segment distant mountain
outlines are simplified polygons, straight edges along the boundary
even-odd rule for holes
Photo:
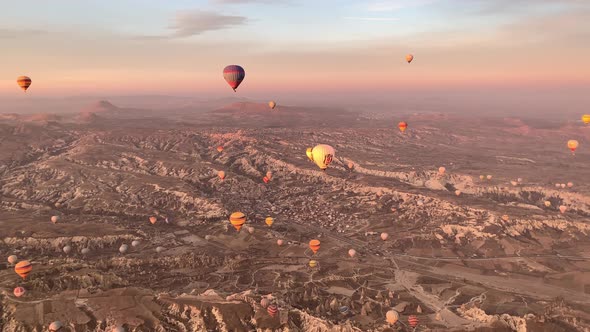
[[[120,111],[121,109],[108,101],[104,100],[100,100],[87,107],[84,108],[82,112],[85,113],[110,113]]]

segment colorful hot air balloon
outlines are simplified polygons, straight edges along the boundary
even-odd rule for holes
[[[418,320],[417,316],[413,315],[410,315],[408,318],[408,323],[410,327],[415,328],[419,324],[419,320]]]
[[[25,76],[21,76],[17,78],[17,83],[24,92],[28,91],[27,90],[30,86],[32,82],[32,81],[29,77]]]
[[[229,65],[224,68],[223,73],[224,78],[230,86],[234,91],[235,92],[238,87],[244,79],[245,77],[245,72],[243,68],[241,66],[237,65]]]
[[[383,232],[380,236],[383,241],[386,241],[388,237],[388,233]]]
[[[276,304],[271,304],[267,307],[267,311],[271,317],[275,317],[279,310]]]
[[[413,60],[414,56],[411,54],[407,54],[405,58],[408,63],[411,63]]]
[[[218,176],[221,180],[225,180],[224,179],[226,175],[224,171],[218,171]]]
[[[355,166],[353,162],[348,162],[348,165],[347,165],[350,170],[352,170],[354,167]]]
[[[568,188],[572,188],[573,187],[573,183],[572,182],[568,182],[567,185]]]
[[[572,151],[572,154],[575,154],[575,150],[578,148],[579,144],[580,143],[576,140],[569,140],[567,143],[568,148]]]
[[[487,180],[491,180],[492,179],[492,175],[488,175],[486,176]]]
[[[314,254],[315,254],[319,251],[320,247],[320,241],[316,239],[314,239],[309,242],[309,247]]]
[[[561,184],[560,185],[561,188],[565,188],[566,186],[567,185],[563,183]]]
[[[407,129],[408,125],[407,123],[402,121],[403,122],[399,122],[398,126],[401,132],[403,133]]]
[[[26,291],[25,290],[24,288],[19,286],[14,289],[13,293],[15,296],[16,297],[20,297],[24,295]]]
[[[270,180],[272,179],[272,173],[271,171],[267,171],[266,173],[266,177]]]
[[[549,201],[544,201],[544,205],[547,207],[550,207],[551,206],[551,202]]]
[[[325,171],[329,165],[332,161],[335,155],[335,151],[332,146],[322,144],[315,146],[312,150],[312,159],[321,170]]]
[[[90,253],[90,249],[88,248],[83,248],[81,251],[82,254],[85,255],[89,254]]]
[[[119,251],[121,254],[125,254],[128,250],[128,245],[126,244],[122,244],[119,249]]]
[[[239,231],[246,221],[246,216],[244,213],[240,212],[235,212],[231,214],[229,219],[231,224],[232,224],[237,231]]]
[[[393,310],[389,310],[386,314],[386,322],[392,325],[396,323],[399,319],[399,314],[397,311]]]
[[[157,222],[157,218],[155,216],[151,216],[150,215],[149,220],[151,224],[155,224]]]
[[[446,168],[441,166],[441,168],[440,166],[438,170],[439,174],[440,175],[444,175],[446,171]]]
[[[220,153],[224,150],[223,146],[218,146],[217,149],[218,152]]]
[[[582,120],[584,124],[586,124],[590,123],[590,114],[585,114],[582,116]]]
[[[63,324],[59,321],[55,321],[50,324],[48,329],[49,329],[50,332],[56,332],[60,331],[63,327]]]
[[[456,190],[455,193],[456,196],[460,196],[461,195],[461,191],[460,190]]]
[[[309,267],[314,268],[317,266],[317,261],[315,260],[310,260],[309,263]]]
[[[16,255],[13,255],[9,256],[7,260],[9,264],[13,265],[17,263],[18,259]]]
[[[71,246],[67,245],[62,248],[64,249],[62,249],[65,254],[68,255],[71,251],[72,250]]]
[[[159,246],[157,247],[156,248],[156,253],[160,253],[164,251],[166,249],[163,247]]]
[[[52,216],[51,218],[51,222],[55,224],[56,223],[59,221],[59,217],[57,216]]]
[[[277,245],[280,246],[281,246],[285,243],[284,242],[282,239],[278,239],[277,241]]]
[[[356,250],[354,249],[349,249],[348,254],[351,258],[355,257],[356,253]]]
[[[484,180],[485,176],[483,175],[481,175],[479,176],[480,180]]]
[[[271,109],[274,109],[276,106],[276,102],[272,101],[268,101],[270,102],[268,104]]]
[[[14,269],[16,273],[24,279],[29,275],[32,270],[32,264],[28,261],[24,260],[26,261],[21,261],[17,263]]]
[[[313,161],[313,156],[312,152],[313,148],[307,148],[306,150],[306,154],[309,160],[312,161]]]
[[[271,216],[267,216],[265,220],[265,223],[269,226],[267,227],[271,227],[274,222],[274,220]]]
[[[558,207],[560,208],[559,209],[562,214],[566,212],[567,208],[566,206],[562,205]]]
[[[268,177],[264,176],[266,177],[263,177],[263,182],[266,184],[270,181]]]

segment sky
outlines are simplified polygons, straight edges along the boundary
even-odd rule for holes
[[[515,89],[530,88],[537,89],[584,90],[590,87],[590,1],[586,0],[195,0],[40,0],[16,1],[0,0],[0,95],[16,95],[20,93],[15,81],[17,76],[28,75],[34,81],[28,93],[35,96],[116,95],[138,95],[149,94],[170,95],[231,96],[235,95],[223,79],[222,70],[226,65],[239,64],[246,69],[246,77],[236,95],[248,97],[324,94],[331,95],[356,93],[383,94],[405,91]],[[414,61],[408,65],[404,59],[409,52],[415,55]]]

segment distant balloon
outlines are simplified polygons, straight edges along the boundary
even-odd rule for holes
[[[397,311],[393,310],[389,310],[386,314],[386,322],[392,325],[396,323],[399,319],[399,314]]]
[[[164,247],[159,246],[157,247],[156,248],[156,252],[159,253],[163,252],[165,249]]]
[[[354,167],[354,163],[352,162],[348,162],[348,168],[352,170]]]
[[[319,251],[320,247],[320,241],[316,239],[314,239],[309,242],[309,247],[314,254],[315,254]]]
[[[335,152],[334,148],[328,145],[324,144],[316,145],[312,150],[312,159],[321,170],[326,170],[329,165],[333,160],[335,156]]]
[[[140,241],[138,240],[133,240],[131,244],[133,247],[137,247],[140,243]]]
[[[210,235],[206,235],[205,237],[205,241],[206,240],[208,241],[212,239],[212,236]]]
[[[408,317],[408,323],[410,327],[415,328],[419,323],[419,321],[417,317],[418,316],[412,315]]]
[[[224,149],[223,146],[219,146],[218,145],[217,150],[219,153],[223,152]]]
[[[72,247],[68,245],[67,245],[63,247],[63,251],[66,255],[70,253],[72,249]]]
[[[442,167],[439,167],[438,171],[440,175],[444,175],[446,171],[446,168],[441,166]]]
[[[582,120],[584,124],[586,124],[590,123],[590,114],[585,114],[582,116]]]
[[[383,241],[386,241],[389,235],[387,234],[389,233],[382,232],[380,236]]]
[[[567,208],[566,206],[562,205],[558,207],[560,208],[559,209],[562,214],[566,212]]]
[[[510,181],[511,185],[513,186],[517,186],[518,184],[518,182],[516,181],[512,181],[514,180]]]
[[[507,215],[502,215],[501,219],[504,221],[507,221],[505,222],[509,221],[509,216]]]
[[[51,218],[51,222],[55,224],[56,223],[59,221],[59,217],[57,216],[52,216]]]
[[[265,176],[264,178],[263,176],[263,181],[265,184],[269,184],[267,183],[271,180],[269,178]]]
[[[269,216],[267,216],[265,220],[265,223],[269,226],[267,227],[271,227],[274,222],[274,218],[273,218]]]
[[[460,196],[461,195],[461,191],[460,190],[456,190],[455,193],[456,196]]]
[[[569,140],[567,143],[568,148],[572,151],[572,154],[575,154],[575,152],[579,145],[579,142],[576,140]]]
[[[550,207],[551,206],[551,202],[549,201],[544,201],[544,205],[547,207]]]
[[[121,254],[125,254],[128,250],[128,245],[126,244],[122,244],[119,249],[119,251]]]
[[[573,187],[573,183],[572,182],[568,182],[567,185],[568,188],[572,188]]]
[[[235,212],[231,214],[229,219],[231,224],[232,224],[237,231],[239,231],[246,221],[246,216],[244,213],[240,212]]]
[[[157,218],[155,216],[151,216],[150,218],[149,216],[149,220],[151,224],[155,224],[157,222]]]
[[[20,287],[16,287],[13,291],[13,293],[17,298],[22,296],[24,295],[26,291],[25,288],[18,286]]]
[[[309,160],[312,161],[313,161],[313,156],[312,152],[313,148],[307,148],[306,150],[306,154]]]
[[[285,243],[284,242],[282,239],[278,239],[277,241],[277,245],[280,246],[281,246]]]
[[[56,332],[60,331],[61,328],[63,328],[63,324],[59,321],[53,321],[49,326],[49,331],[52,332]]]
[[[556,188],[560,188],[560,184],[558,183],[556,183],[555,186]]]
[[[85,255],[89,254],[90,253],[90,249],[88,248],[83,248],[81,251],[82,254]]]
[[[16,273],[24,279],[29,275],[32,270],[32,264],[28,261],[24,260],[26,261],[20,261],[20,262],[16,264],[14,269]]]
[[[354,249],[349,249],[348,254],[351,258],[354,258],[356,254],[356,250]]]
[[[309,261],[309,265],[311,268],[315,268],[317,265],[317,261],[315,260],[311,260]]]
[[[245,72],[244,70],[241,66],[237,65],[229,65],[224,68],[223,73],[224,78],[231,88],[236,92],[236,90],[245,78]]]
[[[30,86],[32,82],[32,81],[29,77],[25,76],[21,76],[17,78],[17,83],[21,89],[22,89],[25,93],[27,90]]]
[[[408,63],[411,63],[413,60],[414,56],[411,54],[407,54],[405,58]]]
[[[272,179],[273,173],[271,171],[267,171],[266,173],[266,177],[270,180]]]
[[[121,326],[116,327],[114,330],[113,328],[113,332],[126,332],[125,328]]]
[[[481,175],[479,176],[480,180],[484,180],[485,176],[483,175]]]
[[[276,304],[270,304],[267,309],[267,311],[271,317],[275,317],[279,310]]]
[[[523,179],[522,178],[518,178],[517,181],[518,183],[522,183]]]
[[[224,171],[218,171],[218,177],[222,180],[224,180],[225,176],[226,176]]]
[[[18,259],[16,255],[10,255],[7,260],[9,264],[13,265],[17,263]]]
[[[488,175],[486,176],[487,180],[491,180],[492,179],[492,175]]]
[[[398,127],[402,133],[405,132],[408,126],[408,124],[407,123],[402,121],[403,122],[399,122]]]
[[[268,104],[271,109],[274,109],[276,106],[276,102],[272,101],[268,101],[270,102]]]

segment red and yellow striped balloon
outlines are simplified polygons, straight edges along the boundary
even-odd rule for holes
[[[32,270],[32,264],[28,261],[24,260],[26,261],[22,261],[16,264],[15,268],[15,272],[24,279],[29,275]]]
[[[309,247],[315,255],[319,250],[320,248],[320,241],[316,239],[314,239],[309,242]]]
[[[21,76],[17,78],[17,83],[21,89],[22,89],[25,93],[27,90],[30,86],[32,82],[32,81],[29,77],[25,76]]]
[[[411,327],[414,328],[419,324],[419,321],[417,317],[418,316],[412,315],[408,317],[408,322]]]
[[[232,224],[237,231],[240,231],[246,220],[246,217],[244,213],[240,212],[235,212],[231,214],[229,219],[231,224]]]

